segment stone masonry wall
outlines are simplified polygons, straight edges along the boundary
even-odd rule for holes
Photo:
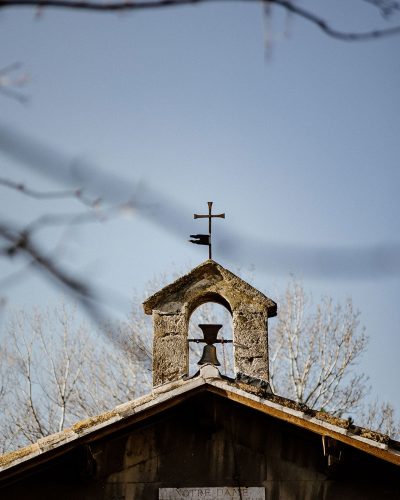
[[[188,321],[184,314],[165,314],[154,311],[153,318],[154,327],[153,350],[153,386],[157,386],[169,381],[176,380],[188,373],[189,360],[187,343],[188,329]]]

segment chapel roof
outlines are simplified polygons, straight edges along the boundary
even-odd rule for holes
[[[97,416],[80,421],[71,427],[60,432],[40,439],[36,443],[0,456],[0,481],[47,462],[69,451],[74,447],[92,442],[96,439],[112,434],[137,422],[148,418],[176,405],[202,391],[207,391],[280,420],[322,436],[326,436],[390,463],[400,466],[400,443],[381,433],[355,426],[347,420],[335,417],[325,412],[313,410],[304,405],[276,395],[270,394],[262,388],[246,383],[237,382],[232,379],[222,378],[214,366],[206,365],[201,368],[199,375],[190,379],[175,381],[156,388],[149,394],[118,406],[112,410]]]

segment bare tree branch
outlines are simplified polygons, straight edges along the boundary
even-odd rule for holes
[[[121,211],[128,206],[132,209],[132,203],[108,207],[102,210],[98,210],[101,202],[100,198],[91,200],[84,194],[82,189],[78,189],[54,191],[39,191],[31,189],[24,184],[15,182],[5,178],[0,178],[0,185],[35,199],[41,200],[62,199],[76,199],[92,210],[78,213],[45,214],[32,221],[20,230],[14,224],[0,221],[0,238],[9,243],[0,250],[0,256],[11,259],[17,255],[21,255],[28,259],[28,267],[35,267],[43,271],[58,283],[66,288],[71,294],[76,295],[78,300],[97,323],[105,323],[98,306],[99,301],[92,288],[87,283],[85,279],[75,278],[62,268],[57,257],[51,257],[48,252],[43,251],[35,242],[38,231],[48,226],[59,226],[67,228],[60,237],[57,249],[65,238],[66,231],[73,225],[104,221],[112,216],[120,215]],[[8,283],[12,282],[24,277],[23,270],[9,276],[0,283],[3,287]]]
[[[392,0],[364,0],[364,2],[369,3],[373,5],[379,9],[383,17],[388,18],[394,14],[395,12],[399,12],[400,10],[400,4],[398,1]]]
[[[1,86],[0,87],[0,92],[6,96],[15,100],[22,104],[27,104],[28,100],[29,100],[28,97],[12,89]]]
[[[360,417],[360,421],[362,425],[368,428],[382,432],[389,435],[394,439],[400,439],[400,421],[396,417],[395,411],[393,405],[389,402],[382,402],[376,399],[374,401],[369,403],[362,411]]]
[[[105,171],[98,165],[94,165],[84,160],[75,160],[5,125],[0,123],[0,151],[31,171],[37,172],[59,183],[73,188],[78,185],[83,187],[84,192],[96,199],[100,197],[103,203],[122,207],[127,205],[137,213],[180,239],[191,231],[191,223],[187,215],[188,209],[166,194],[152,188],[148,185],[136,183]],[[388,241],[377,244],[348,246],[325,246],[289,244],[279,244],[271,240],[267,242],[261,234],[256,238],[251,237],[244,239],[232,230],[221,228],[219,239],[216,243],[216,249],[220,256],[231,261],[240,262],[244,253],[249,256],[249,260],[256,264],[259,269],[287,274],[288,269],[310,276],[345,280],[380,278],[400,274],[400,243],[396,241]]]
[[[26,84],[28,80],[27,75],[23,75],[18,77],[13,78],[9,77],[9,74],[21,68],[22,64],[18,62],[14,62],[0,69],[0,92],[7,96],[12,98],[16,100],[22,104],[26,104],[29,100],[27,96],[21,92],[16,89]],[[0,6],[1,9],[1,3]]]
[[[355,409],[365,395],[367,378],[362,374],[354,373],[354,365],[365,350],[368,340],[363,329],[358,333],[358,312],[354,311],[350,300],[344,306],[334,305],[331,299],[325,299],[314,309],[307,311],[308,299],[302,287],[293,281],[280,302],[277,325],[271,329],[270,340],[270,369],[272,386],[277,393],[283,395],[314,408],[327,410],[340,416],[343,412]]]
[[[331,27],[328,22],[318,15],[288,0],[173,0],[156,0],[112,2],[80,1],[68,0],[1,0],[0,4],[0,8],[30,7],[67,9],[102,12],[118,12],[144,10],[148,10],[171,7],[178,7],[188,5],[197,5],[202,3],[233,2],[241,2],[245,3],[254,2],[262,4],[267,3],[279,6],[316,26],[327,35],[336,39],[344,41],[363,41],[376,39],[382,37],[400,34],[400,25],[385,29],[380,29],[363,32],[344,32]],[[393,8],[386,7],[382,6],[383,12],[392,12]]]
[[[84,196],[82,189],[71,190],[55,191],[48,191],[46,192],[34,190],[28,187],[24,184],[15,182],[5,178],[0,178],[0,185],[14,190],[22,193],[32,198],[41,200],[58,199],[63,199],[74,198],[78,200],[89,207],[98,207],[101,202],[100,198],[94,200],[90,200]]]
[[[18,254],[24,254],[31,260],[31,264],[43,271],[57,282],[75,295],[81,304],[92,317],[98,322],[101,315],[96,305],[98,299],[92,288],[82,280],[73,277],[60,267],[61,266],[52,259],[44,254],[33,242],[29,233],[25,231],[17,231],[3,223],[0,223],[0,236],[11,244],[0,249],[0,254],[12,257]]]

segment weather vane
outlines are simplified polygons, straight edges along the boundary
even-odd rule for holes
[[[201,218],[209,218],[209,234],[202,234],[190,235],[190,237],[194,239],[189,240],[191,243],[203,245],[208,245],[209,249],[209,259],[213,258],[212,257],[212,243],[211,239],[212,227],[212,218],[215,217],[221,218],[225,218],[225,213],[221,214],[212,214],[212,208],[213,202],[208,202],[209,214],[205,215],[194,214],[194,219]]]

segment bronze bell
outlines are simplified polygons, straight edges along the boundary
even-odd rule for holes
[[[216,347],[213,345],[217,340],[218,331],[221,329],[222,325],[214,324],[199,324],[199,326],[203,332],[204,340],[206,344],[203,349],[202,357],[197,364],[199,365],[203,365],[207,363],[211,364],[215,366],[220,366],[220,362],[218,360],[216,351]]]

